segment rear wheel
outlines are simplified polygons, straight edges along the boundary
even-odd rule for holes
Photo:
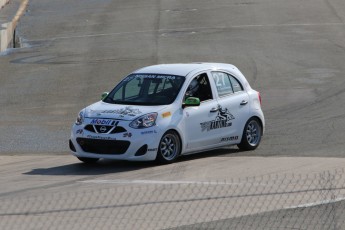
[[[99,159],[100,158],[93,158],[81,157],[77,157],[79,160],[87,164],[92,164],[96,163]]]
[[[242,143],[238,144],[239,149],[247,151],[248,150],[252,150],[256,149],[259,145],[261,140],[262,133],[262,129],[261,124],[257,118],[252,118],[248,120],[244,128],[244,129],[242,137],[241,142]]]
[[[167,131],[163,136],[160,141],[158,149],[157,156],[156,160],[161,163],[170,163],[176,160],[176,159],[180,153],[181,149],[181,143],[180,139],[178,135],[175,131]]]

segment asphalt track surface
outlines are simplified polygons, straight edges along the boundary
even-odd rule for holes
[[[30,0],[27,12],[21,19],[17,31],[21,39],[22,48],[9,50],[0,57],[0,156],[2,160],[0,198],[3,202],[27,196],[33,193],[41,194],[48,189],[51,193],[61,190],[73,192],[80,195],[85,187],[77,181],[102,180],[124,180],[132,182],[136,180],[151,180],[152,184],[164,181],[217,181],[246,176],[280,175],[286,172],[313,173],[327,170],[342,169],[345,155],[344,141],[345,131],[345,2],[341,0],[208,0],[174,1],[146,0],[141,1],[93,0],[54,1]],[[98,166],[87,168],[69,155],[68,142],[71,127],[80,109],[98,100],[102,92],[111,90],[121,78],[136,69],[150,64],[193,62],[230,62],[240,68],[253,88],[261,92],[266,120],[266,133],[259,148],[253,152],[240,152],[234,147],[181,158],[176,164],[165,166],[157,166],[151,163],[103,162]],[[0,15],[5,18],[6,9],[0,9]],[[9,217],[5,212],[1,212],[0,218]],[[273,159],[272,166],[265,165]],[[228,171],[228,166],[238,169]],[[84,185],[90,189],[92,183]],[[100,183],[96,186],[110,186]],[[62,199],[68,200],[62,193]],[[1,227],[10,229],[9,225]]]

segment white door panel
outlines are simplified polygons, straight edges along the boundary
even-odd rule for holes
[[[220,142],[219,141],[220,135],[219,137],[219,132],[218,134],[215,122],[217,118],[217,112],[213,112],[217,107],[217,100],[212,100],[201,103],[201,105],[197,107],[193,107],[185,108],[185,112],[186,116],[185,121],[185,132],[187,140],[187,150],[193,150],[198,149],[202,147],[208,147]]]
[[[227,114],[228,117],[231,117],[231,125],[225,129],[220,129],[220,132],[222,132],[222,138],[219,140],[225,144],[230,144],[239,143],[241,139],[244,126],[249,117],[249,107],[248,103],[249,97],[247,93],[243,91],[238,93],[222,97],[218,99],[218,103],[223,108],[221,109],[223,114]]]
[[[241,140],[244,125],[248,119],[249,109],[249,96],[246,91],[243,90],[243,87],[239,81],[233,76],[227,73],[219,71],[212,71],[210,75],[212,75],[213,80],[211,84],[214,88],[214,90],[218,95],[217,99],[220,107],[219,110],[219,118],[224,120],[225,119],[229,120],[227,127],[219,130],[221,136],[219,142],[223,145],[238,144]]]

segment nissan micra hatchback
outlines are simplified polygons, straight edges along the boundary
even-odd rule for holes
[[[156,160],[163,163],[173,162],[179,156],[213,149],[235,144],[242,150],[254,150],[259,146],[265,127],[265,121],[261,106],[260,93],[252,89],[243,74],[234,65],[217,63],[192,63],[190,64],[166,64],[150,66],[137,70],[127,76],[109,93],[104,93],[101,100],[81,110],[72,129],[69,145],[74,155],[80,160],[87,163],[94,163],[101,158],[140,161]]]

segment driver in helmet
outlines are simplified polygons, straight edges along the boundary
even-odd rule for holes
[[[185,98],[192,97],[198,97],[198,95],[199,83],[197,79],[193,79],[189,86],[188,87],[187,92],[186,90]]]

